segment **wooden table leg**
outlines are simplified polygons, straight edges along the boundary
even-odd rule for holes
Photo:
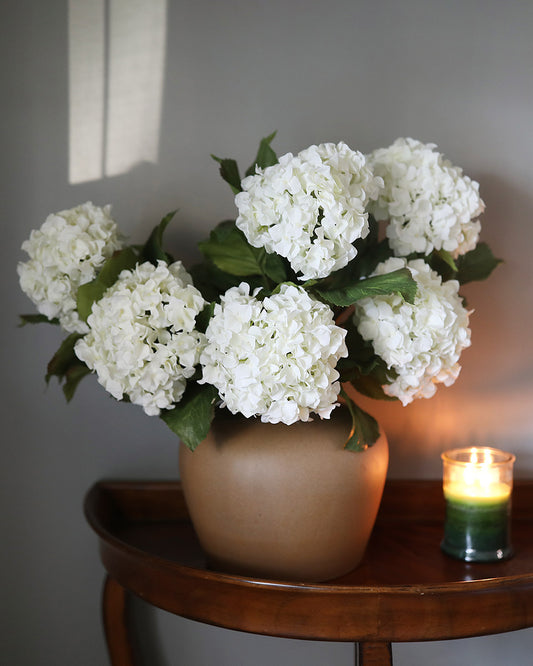
[[[127,617],[128,601],[128,592],[115,580],[108,575],[104,582],[102,605],[104,630],[110,659],[111,666],[135,666],[136,662],[130,639],[131,634]]]
[[[362,642],[358,644],[358,657],[357,666],[392,666],[392,651],[391,644],[386,642]]]

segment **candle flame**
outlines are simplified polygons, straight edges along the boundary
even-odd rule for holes
[[[445,496],[463,499],[469,498],[478,501],[506,499],[510,496],[512,485],[512,468],[503,464],[500,458],[506,454],[487,447],[471,447],[465,450],[458,450],[457,464],[443,455],[445,461],[444,470],[444,488]],[[512,465],[514,457],[510,456],[508,461]]]
[[[482,449],[482,450],[472,447],[470,450],[470,463],[474,464],[489,465],[493,463],[495,458],[492,452],[488,449]]]
[[[473,447],[470,451],[470,462],[463,471],[463,482],[473,490],[475,486],[484,493],[487,493],[490,486],[498,482],[498,472],[491,467],[494,460],[494,457],[491,451],[485,450],[481,451]]]

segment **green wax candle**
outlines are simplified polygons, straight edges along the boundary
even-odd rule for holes
[[[510,523],[513,455],[496,449],[471,447],[470,449],[457,449],[443,453],[443,486],[446,503],[446,516],[444,530],[444,536],[441,547],[444,552],[456,558],[473,562],[486,562],[502,560],[511,556],[513,552],[510,541]]]
[[[445,493],[446,505],[446,515],[444,537],[441,546],[444,552],[454,557],[462,560],[483,562],[496,561],[510,557],[512,553],[510,542],[510,514],[511,508],[510,493],[502,497],[463,497]]]

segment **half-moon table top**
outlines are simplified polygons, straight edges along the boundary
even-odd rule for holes
[[[512,541],[516,552],[510,560],[493,563],[468,563],[452,559],[440,551],[445,511],[441,480],[388,480],[376,524],[362,563],[353,572],[333,581],[314,584],[243,577],[209,569],[189,518],[179,482],[153,481],[99,481],[89,490],[85,503],[85,515],[99,538],[100,556],[108,574],[126,589],[158,607],[181,616],[219,626],[272,636],[339,641],[370,641],[389,642],[451,639],[504,632],[533,626],[533,481],[517,481],[513,493]]]

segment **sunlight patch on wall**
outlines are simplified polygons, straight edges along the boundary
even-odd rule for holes
[[[125,173],[139,163],[157,161],[159,145],[165,59],[167,0],[69,0],[69,183],[74,184]]]
[[[78,183],[102,177],[104,128],[104,88],[105,72],[104,65],[105,43],[105,11],[104,0],[69,0],[69,183]]]

